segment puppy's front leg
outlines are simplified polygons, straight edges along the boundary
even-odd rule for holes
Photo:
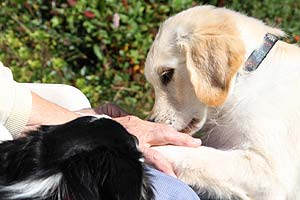
[[[191,148],[187,147],[170,146],[153,147],[163,154],[173,165],[178,176],[178,178],[191,185],[199,189],[198,193],[207,192],[212,195],[211,198],[222,199],[220,198],[232,199],[234,196],[244,200],[251,199],[272,199],[269,195],[271,189],[274,189],[274,176],[265,159],[261,156],[250,150],[236,150],[224,151],[208,147]]]

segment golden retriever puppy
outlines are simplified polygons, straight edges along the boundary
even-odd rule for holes
[[[150,118],[156,122],[170,124],[179,131],[192,135],[201,129],[203,134],[203,147],[195,148],[168,146],[154,147],[159,151],[172,163],[179,178],[194,187],[200,194],[205,192],[209,199],[259,199],[263,200],[300,199],[300,48],[277,39],[285,33],[278,29],[266,25],[258,20],[224,8],[216,8],[212,6],[199,6],[184,11],[166,20],[161,26],[147,57],[145,71],[146,78],[153,86],[155,90],[155,103]]]

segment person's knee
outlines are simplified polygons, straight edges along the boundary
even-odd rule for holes
[[[195,192],[188,185],[177,179],[173,177],[167,175],[154,169],[150,168],[149,172],[151,175],[151,181],[153,185],[155,192],[155,200],[199,200],[199,198]]]
[[[175,189],[173,190],[174,194],[176,200],[199,200],[199,198],[195,192],[194,193],[193,189],[186,184],[178,180],[172,184],[174,188],[175,187],[176,187],[176,191]]]

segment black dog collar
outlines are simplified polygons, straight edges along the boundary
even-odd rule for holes
[[[247,60],[245,64],[245,70],[249,72],[255,71],[259,66],[264,59],[275,44],[279,39],[278,37],[272,34],[268,33],[264,36],[264,41],[263,45],[259,48],[253,51]]]

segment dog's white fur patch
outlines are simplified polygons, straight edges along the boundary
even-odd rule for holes
[[[29,179],[9,186],[1,188],[1,191],[6,192],[6,191],[13,194],[13,196],[7,197],[12,200],[15,199],[23,199],[30,198],[43,197],[45,198],[52,194],[57,188],[60,182],[62,177],[62,176],[61,172],[57,174],[53,175],[44,179],[40,179],[34,180]]]

